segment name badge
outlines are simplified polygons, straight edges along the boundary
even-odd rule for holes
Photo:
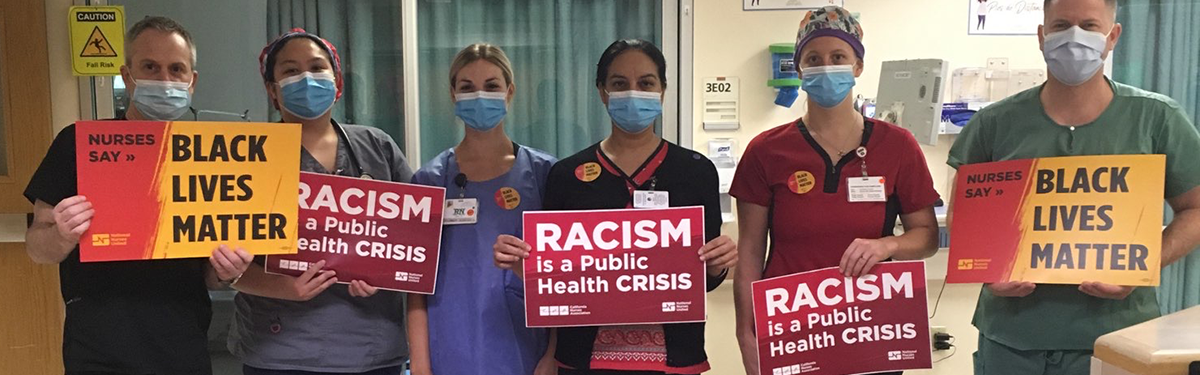
[[[884,177],[874,176],[868,177],[852,177],[848,179],[848,198],[849,202],[887,202]]]
[[[634,193],[634,208],[669,208],[669,193],[665,191],[656,191],[636,190]]]
[[[474,198],[468,198],[464,199],[446,199],[446,207],[443,213],[443,225],[474,224],[477,222],[478,208],[478,201]]]

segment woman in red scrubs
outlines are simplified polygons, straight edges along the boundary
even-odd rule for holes
[[[937,227],[933,206],[938,199],[922,152],[911,133],[891,123],[865,118],[852,107],[852,87],[863,69],[862,27],[844,8],[830,6],[807,13],[798,33],[795,60],[803,78],[802,88],[807,94],[807,114],[796,120],[762,132],[749,143],[738,167],[729,193],[737,199],[741,261],[734,276],[738,338],[747,374],[759,374],[750,284],[757,280],[836,266],[848,277],[862,276],[879,262],[890,259],[920,259],[931,255],[937,247]],[[903,222],[905,232],[898,236],[892,234],[897,217]],[[766,257],[770,238],[770,258]]]

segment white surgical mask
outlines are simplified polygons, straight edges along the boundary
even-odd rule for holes
[[[1068,29],[1044,35],[1043,52],[1050,74],[1059,81],[1070,86],[1077,86],[1091,80],[1104,64],[1103,54],[1107,51],[1107,35],[1102,33],[1083,30],[1078,26],[1074,26]]]
[[[148,119],[158,121],[174,121],[183,116],[189,108],[191,98],[188,90],[190,83],[184,82],[145,80],[135,80],[136,86],[133,91],[131,101],[138,111]]]

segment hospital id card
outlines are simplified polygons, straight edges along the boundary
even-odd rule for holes
[[[478,208],[478,201],[474,198],[468,198],[464,199],[447,199],[444,214],[443,225],[474,224],[477,222]]]
[[[862,202],[887,202],[884,177],[876,176],[869,176],[867,177],[852,177],[848,179],[848,200],[853,203]]]

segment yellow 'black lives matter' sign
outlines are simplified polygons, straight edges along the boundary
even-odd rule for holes
[[[947,281],[951,283],[1022,281],[1057,284],[1078,284],[1089,281],[1131,286],[1156,286],[1160,278],[1165,168],[1165,155],[1100,155],[1014,160],[960,166],[957,175]]]
[[[296,124],[259,123],[110,121],[81,121],[76,124],[76,134],[78,191],[92,203],[97,214],[81,243],[80,258],[83,262],[177,258],[206,257],[218,246],[242,247],[253,254],[294,254],[297,250],[299,171],[300,126]]]

